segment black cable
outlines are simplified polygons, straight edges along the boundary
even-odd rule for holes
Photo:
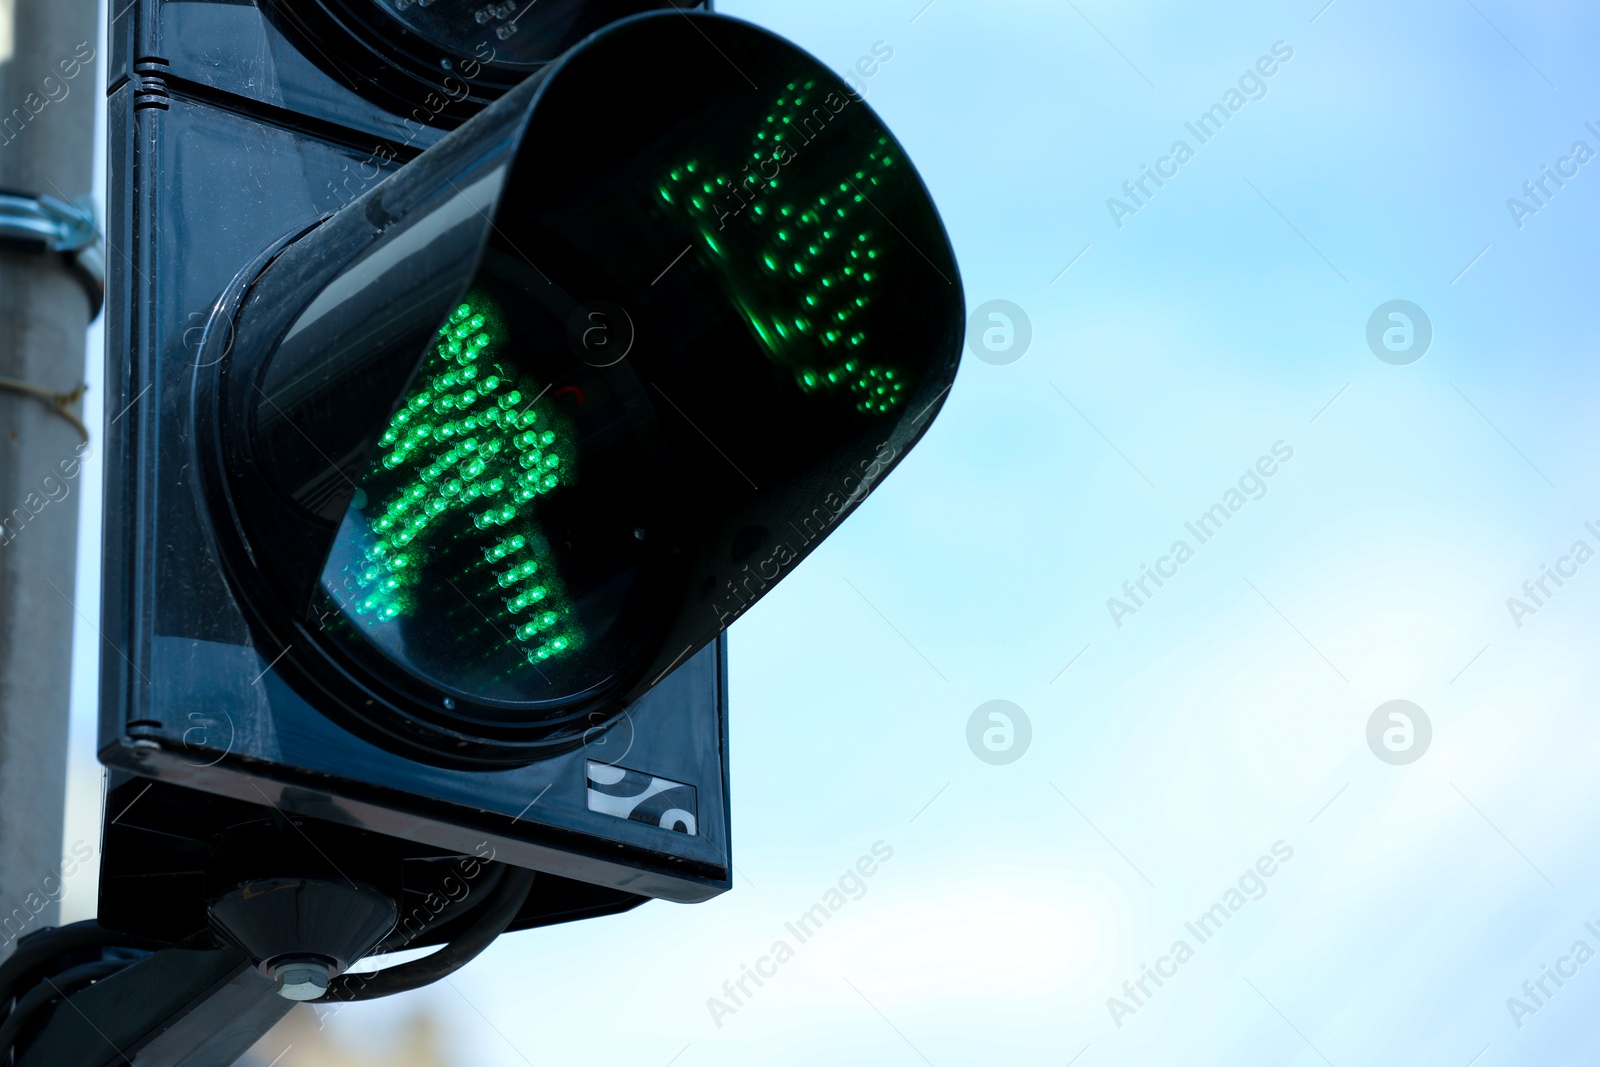
[[[0,966],[0,1008],[17,995],[16,986],[31,973],[49,964],[62,955],[79,950],[117,946],[148,948],[160,947],[153,943],[103,928],[94,920],[86,920],[60,927],[49,927],[30,933],[19,939],[16,949]]]
[[[103,960],[76,966],[42,981],[20,997],[11,1012],[0,1025],[0,1063],[8,1063],[16,1040],[34,1016],[54,998],[66,996],[98,980],[120,971],[131,963],[127,960]]]
[[[348,1001],[372,999],[420,988],[454,973],[486,949],[514,920],[527,898],[534,881],[534,871],[512,867],[506,873],[475,919],[450,942],[436,952],[420,959],[367,974],[346,974],[334,979],[325,995],[329,999]]]
[[[423,930],[433,930],[455,919],[480,905],[471,899],[475,895],[485,899],[492,894],[508,871],[514,869],[504,863],[486,863],[483,880],[475,888],[468,883],[468,893],[459,900],[451,901],[440,912]],[[444,885],[453,875],[446,875],[436,892],[448,897],[444,890]]]
[[[469,911],[482,906],[485,898],[493,893],[509,868],[505,863],[486,863],[482,881],[475,885],[469,885],[469,892],[459,900],[450,902],[435,916],[419,929],[406,932],[405,925],[408,915],[400,916],[400,924],[373,949],[372,953],[390,953],[404,950],[420,937],[454,920]],[[438,887],[430,892],[448,897],[442,886],[455,874],[447,874]]]

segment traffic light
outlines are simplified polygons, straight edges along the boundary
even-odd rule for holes
[[[655,898],[699,902],[730,887],[726,629],[844,519],[922,436],[952,383],[964,328],[959,276],[936,210],[900,144],[842,80],[795,46],[748,23],[669,3],[249,3],[140,1],[112,27],[110,244],[108,409],[101,759],[110,766],[100,923],[168,943],[212,925],[292,990],[287,961],[322,958],[325,978],[372,949],[451,941],[478,923],[470,909],[434,913],[403,938],[395,934],[464,862],[487,864],[520,893],[500,930],[609,913]],[[343,909],[337,947],[282,949],[295,910]],[[796,662],[826,663],[828,634],[794,634]],[[539,872],[530,889],[499,865]]]

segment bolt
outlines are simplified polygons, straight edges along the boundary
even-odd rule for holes
[[[320,960],[290,960],[273,966],[273,976],[276,991],[280,996],[293,1001],[308,1001],[318,999],[327,992],[330,977],[327,965]]]

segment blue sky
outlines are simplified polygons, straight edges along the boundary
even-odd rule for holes
[[[865,86],[941,206],[972,306],[1003,298],[1031,320],[1032,347],[1009,366],[968,358],[929,435],[861,509],[731,631],[735,890],[703,906],[652,904],[623,916],[508,937],[448,985],[344,1011],[329,1023],[355,1045],[418,1006],[441,1013],[465,1063],[495,1067],[570,1058],[690,1067],[735,1064],[1249,1063],[1577,1064],[1593,1061],[1600,962],[1590,962],[1515,1021],[1506,1002],[1581,939],[1600,953],[1600,905],[1593,686],[1600,562],[1583,566],[1518,625],[1505,603],[1582,540],[1600,551],[1600,487],[1590,455],[1596,403],[1593,235],[1600,220],[1600,158],[1584,166],[1519,228],[1505,202],[1583,141],[1600,153],[1593,10],[1488,0],[1227,5],[726,0],[718,8],[785,34],[841,72],[882,41],[895,52]],[[849,902],[736,1012],[714,1020],[707,1005],[880,840],[894,852]],[[70,840],[95,834],[94,631],[79,626]],[[1398,366],[1376,358],[1364,335],[1374,309],[1397,298],[1421,307],[1434,334],[1423,358]],[[991,766],[967,748],[968,717],[995,698],[1023,708],[1033,736],[1020,760]],[[1397,698],[1424,709],[1433,739],[1416,761],[1392,766],[1367,747],[1368,718]],[[1207,544],[1184,531],[1280,441],[1293,454]],[[1205,945],[1185,930],[1280,841],[1293,854]],[[1185,129],[1279,43],[1294,53],[1203,146]],[[1120,228],[1105,203],[1182,138],[1195,154]],[[1106,602],[1183,537],[1195,554],[1118,627]],[[1185,938],[1194,953],[1117,1019],[1107,1002]],[[97,501],[85,497],[80,607],[93,618]],[[71,918],[93,907],[87,877],[65,902]]]

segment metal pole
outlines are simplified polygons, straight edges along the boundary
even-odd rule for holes
[[[81,251],[94,235],[89,222],[73,218],[72,202],[86,203],[91,188],[98,54],[101,49],[98,0],[0,0],[0,959],[10,953],[18,936],[57,922],[60,893],[75,566],[82,456],[87,452],[77,413],[84,371],[86,327],[98,306]]]

